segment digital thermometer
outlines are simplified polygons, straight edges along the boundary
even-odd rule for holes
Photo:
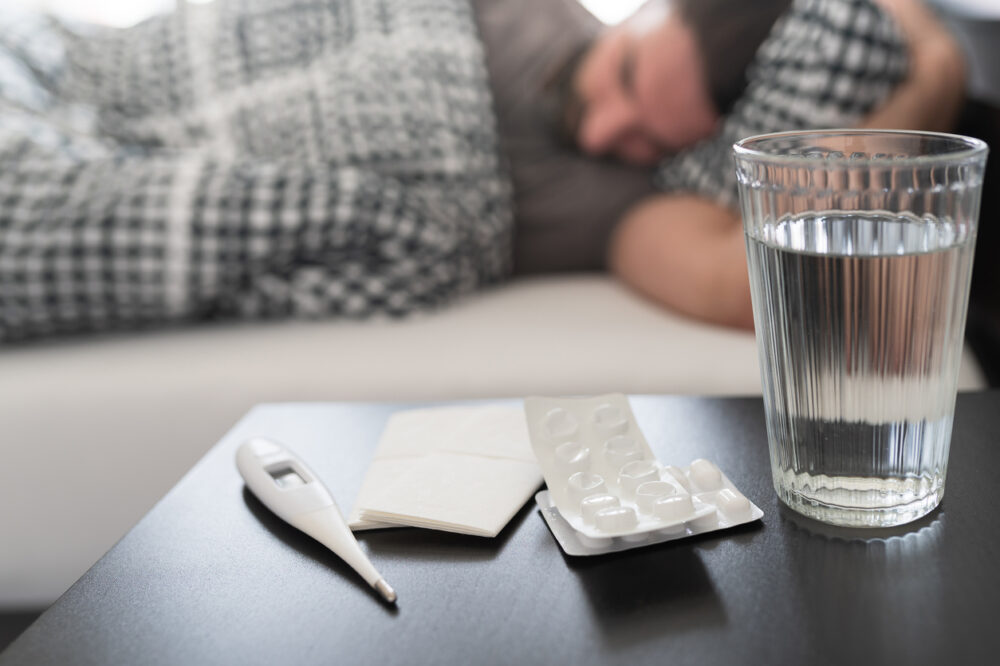
[[[315,475],[291,452],[271,439],[253,438],[243,443],[237,451],[236,462],[240,473],[249,489],[269,510],[288,523],[322,543],[340,557],[350,566],[390,604],[396,601],[396,594],[362,551],[353,534],[347,526],[332,496]]]

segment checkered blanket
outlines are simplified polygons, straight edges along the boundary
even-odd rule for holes
[[[466,0],[218,0],[210,5],[180,5],[177,12],[126,30],[71,28],[48,19],[6,12],[0,55],[0,342],[56,333],[129,328],[215,317],[400,315],[444,302],[508,274],[512,222],[509,185],[498,161],[493,113],[481,44]]]
[[[401,315],[445,302],[508,274],[512,223],[510,187],[498,155],[495,123],[481,44],[466,0],[217,0],[209,5],[180,4],[177,12],[124,31],[74,27],[0,8],[0,342],[58,333],[130,328],[217,317]],[[665,190],[697,192],[729,206],[735,205],[736,186],[729,148],[735,140],[757,132],[851,124],[883,99],[906,72],[905,49],[893,23],[868,0],[796,0],[759,51],[747,90],[718,136],[669,161],[657,176]]]
[[[872,0],[793,0],[792,6],[778,21],[758,51],[748,75],[748,87],[725,120],[719,133],[691,149],[665,162],[657,175],[657,183],[663,190],[694,192],[736,210],[738,202],[736,173],[732,159],[732,144],[745,137],[770,132],[822,128],[850,127],[887,98],[894,87],[905,78],[908,68],[906,45],[894,21]]]

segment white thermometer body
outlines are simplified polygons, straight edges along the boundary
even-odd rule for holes
[[[395,603],[396,593],[381,576],[361,549],[353,534],[347,526],[332,496],[315,475],[291,452],[276,442],[262,438],[253,438],[242,444],[237,451],[236,462],[240,473],[249,489],[266,507],[283,520],[325,545],[356,571],[390,603]]]

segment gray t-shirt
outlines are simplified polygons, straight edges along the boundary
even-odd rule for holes
[[[555,70],[601,29],[601,23],[575,0],[471,0],[487,55],[487,64],[495,106],[502,152],[509,163],[514,188],[515,222],[514,247],[514,272],[519,274],[545,272],[604,269],[608,240],[616,222],[632,204],[655,191],[651,181],[652,171],[587,157],[558,138],[549,121],[545,84]]]

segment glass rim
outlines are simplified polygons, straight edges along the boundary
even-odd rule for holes
[[[873,129],[842,129],[800,130],[758,134],[746,137],[734,143],[732,149],[737,158],[746,158],[775,165],[813,167],[821,164],[825,167],[832,165],[840,167],[861,166],[914,166],[958,162],[983,157],[989,152],[989,145],[979,138],[950,133],[912,130]],[[873,136],[948,140],[962,145],[957,149],[932,155],[866,157],[863,161],[846,155],[818,160],[814,156],[780,154],[754,148],[750,145],[760,142],[810,136],[821,137],[844,136]]]

